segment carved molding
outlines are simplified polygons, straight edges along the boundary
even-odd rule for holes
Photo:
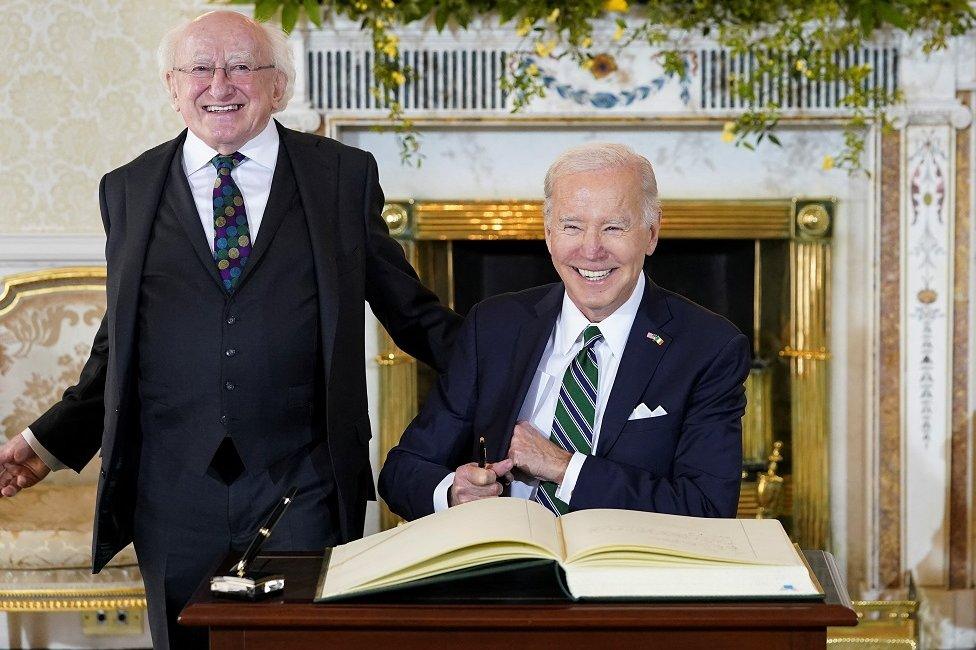
[[[29,263],[44,263],[48,265],[59,265],[86,263],[104,264],[105,235],[99,234],[78,234],[62,235],[51,233],[45,234],[3,234],[0,238],[0,263],[6,264]]]
[[[307,101],[299,102],[297,94],[285,110],[273,116],[283,125],[288,128],[305,132],[313,133],[318,131],[322,123],[322,114],[313,109]]]
[[[931,101],[919,101],[891,108],[888,112],[888,116],[895,128],[900,130],[910,125],[949,125],[956,129],[964,129],[972,123],[972,112],[969,107],[954,99],[944,99]]]

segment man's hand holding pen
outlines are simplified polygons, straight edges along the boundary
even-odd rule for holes
[[[448,492],[448,506],[453,506],[480,499],[501,496],[504,486],[512,481],[511,471],[514,463],[510,458],[494,463],[487,463],[486,450],[483,437],[479,441],[479,463],[472,462],[461,466],[456,469],[453,483]]]

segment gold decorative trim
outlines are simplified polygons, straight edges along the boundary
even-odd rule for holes
[[[897,647],[914,649],[918,647],[918,636],[917,613],[920,605],[916,600],[855,600],[852,604],[858,619],[858,625],[854,627],[836,627],[828,628],[828,646],[838,646],[842,648],[852,648],[856,647],[877,648]]]
[[[778,352],[778,356],[784,358],[795,358],[807,360],[827,361],[831,358],[831,354],[826,349],[822,347],[817,350],[795,350],[788,346]]]
[[[92,266],[88,267],[68,267],[27,272],[9,275],[0,279],[3,285],[0,295],[0,316],[12,311],[23,297],[75,290],[105,291],[106,268],[102,266]],[[92,280],[100,280],[100,283],[92,284]]]
[[[737,507],[736,518],[756,518],[760,511],[759,495],[759,485],[757,480],[742,480],[740,487],[740,495]],[[787,514],[792,512],[793,506],[794,493],[792,477],[788,474],[783,477],[782,489],[778,497],[776,507],[778,514]]]
[[[831,219],[825,207],[819,204],[811,204],[805,206],[798,211],[796,220],[798,232],[807,237],[820,237],[824,236],[829,232],[831,225]]]
[[[46,588],[30,589],[0,590],[0,611],[15,612],[35,612],[80,611],[96,609],[123,609],[146,608],[145,590],[141,587],[119,587],[121,588],[65,589]]]
[[[409,225],[409,217],[407,209],[402,205],[395,203],[389,203],[384,206],[381,215],[388,227],[391,235],[395,237],[404,234]]]
[[[414,363],[414,359],[407,354],[399,351],[394,352],[390,352],[378,355],[375,358],[375,362],[380,366],[397,366],[397,365]]]
[[[398,443],[401,436],[417,412],[418,398],[417,364],[415,359],[398,348],[381,324],[377,322],[377,335],[379,347],[379,353],[376,358],[378,368],[380,392],[379,399],[379,459],[380,467],[385,462],[388,452]],[[380,530],[386,530],[396,525],[401,519],[391,512],[385,502],[380,499]],[[417,264],[416,246],[410,241],[401,241],[408,261],[416,268]]]
[[[417,240],[540,239],[544,238],[542,202],[523,201],[506,203],[486,202],[419,202],[414,205],[413,239]]]
[[[872,650],[889,647],[896,648],[905,648],[909,650],[917,650],[918,646],[916,641],[911,639],[862,638],[829,637],[826,642],[826,646],[857,647],[863,647],[868,650]],[[837,630],[843,630],[847,628],[838,628]],[[828,635],[829,633],[832,628],[828,628]],[[843,631],[839,631],[838,634],[843,634]]]
[[[507,202],[478,201],[464,202],[417,202],[408,207],[404,202],[387,204],[387,210],[412,211],[411,237],[415,240],[492,240],[501,239],[536,240],[544,238],[544,219],[541,201],[520,200]],[[794,202],[780,200],[724,201],[679,200],[663,200],[661,238],[701,239],[787,239],[791,236]]]
[[[890,613],[896,613],[898,618],[908,618],[919,610],[919,601],[907,599],[900,600],[861,600],[853,601],[854,607],[860,614],[864,614],[862,610],[887,611]]]
[[[791,429],[794,487],[793,538],[803,548],[830,548],[829,493],[829,403],[828,366],[830,267],[829,215],[833,214],[833,202],[828,200],[793,200],[797,229],[795,238],[790,245],[791,287],[790,345],[780,354],[790,362],[791,394]],[[805,211],[808,223],[815,221],[815,229],[803,232],[801,216]]]
[[[742,421],[742,434],[743,462],[744,466],[751,466],[764,462],[768,453],[772,448],[773,428],[772,373],[769,367],[752,367],[745,381],[745,391],[747,399],[747,405]],[[760,349],[756,345],[754,349]]]

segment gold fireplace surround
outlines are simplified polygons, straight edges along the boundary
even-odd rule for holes
[[[756,345],[759,349],[760,301],[769,298],[764,290],[762,264],[770,247],[782,252],[781,269],[789,275],[779,321],[778,349],[766,353],[778,356],[789,385],[786,449],[792,461],[780,514],[791,523],[792,538],[804,548],[827,548],[830,543],[828,441],[828,335],[830,247],[835,200],[795,198],[780,200],[672,200],[663,202],[662,239],[754,240],[756,267],[754,271]],[[538,201],[486,202],[428,202],[411,200],[386,204],[383,215],[393,235],[400,240],[423,281],[449,305],[453,300],[452,242],[467,240],[541,240],[543,236],[542,204]],[[380,371],[380,459],[384,460],[417,411],[421,385],[415,360],[397,348],[380,326],[380,353],[377,358]],[[750,378],[746,389],[750,399],[745,426],[769,416],[762,389]],[[739,516],[752,516],[755,511],[755,484],[745,473]],[[383,530],[395,524],[396,519],[383,504],[380,516]],[[767,425],[767,439],[751,452],[772,452]]]

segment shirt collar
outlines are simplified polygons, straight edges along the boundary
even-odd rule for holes
[[[588,325],[597,325],[612,353],[616,357],[622,356],[647,283],[642,272],[628,300],[609,316],[599,323],[590,323],[570,298],[568,292],[564,292],[562,307],[556,324],[555,337],[555,351],[562,356],[569,353]]]
[[[244,144],[238,151],[246,157],[267,168],[273,170],[276,164],[279,145],[279,135],[274,120],[269,119],[268,124],[259,134]],[[209,167],[214,156],[218,155],[217,151],[206,144],[189,129],[183,147],[183,157],[184,167],[188,175],[193,174],[205,167]]]

